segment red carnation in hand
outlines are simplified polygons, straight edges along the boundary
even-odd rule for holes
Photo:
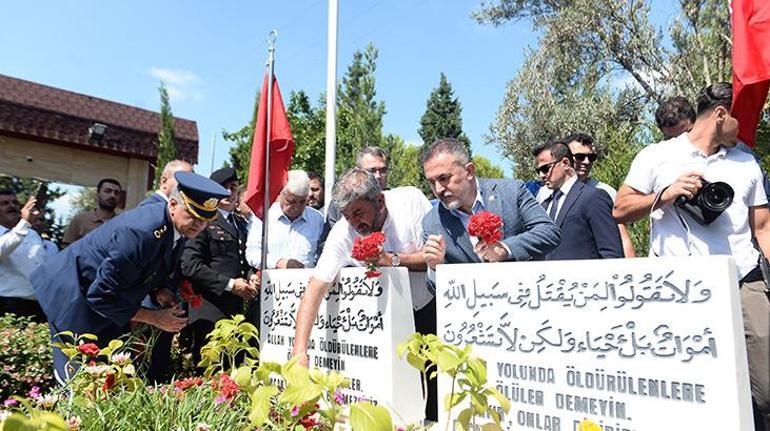
[[[100,350],[96,344],[92,343],[86,343],[78,346],[77,349],[80,353],[90,356],[96,356],[99,354]]]
[[[468,233],[473,236],[477,237],[486,243],[489,244],[499,241],[502,237],[502,233],[503,223],[501,218],[497,215],[488,211],[483,211],[471,216],[468,226]]]
[[[189,280],[182,280],[180,283],[180,293],[182,300],[190,304],[191,307],[197,309],[202,305],[202,296],[195,293]]]
[[[380,276],[381,274],[376,264],[376,260],[382,251],[382,246],[386,240],[385,235],[381,232],[375,232],[365,237],[356,237],[354,241],[351,257],[362,262],[366,262],[368,271],[366,273],[366,278],[374,278]]]

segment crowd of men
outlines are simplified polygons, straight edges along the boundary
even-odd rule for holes
[[[35,230],[41,217],[32,197],[21,207],[12,190],[0,190],[0,311],[29,315],[50,325],[52,336],[64,330],[94,333],[104,342],[121,335],[138,323],[153,325],[167,332],[158,342],[149,378],[164,379],[171,335],[187,327],[194,356],[200,358],[200,347],[218,319],[244,313],[255,316],[259,291],[258,267],[274,269],[313,268],[298,312],[293,355],[307,365],[307,343],[321,301],[342,267],[366,265],[350,257],[354,238],[382,231],[387,239],[375,261],[379,267],[400,267],[426,272],[425,282],[411,286],[416,329],[423,333],[436,333],[435,271],[438,264],[511,261],[626,258],[636,256],[625,224],[651,217],[650,256],[731,255],[737,263],[757,429],[765,429],[770,405],[770,307],[760,262],[770,251],[770,217],[767,179],[750,149],[737,141],[738,122],[731,116],[732,86],[720,82],[703,89],[694,108],[685,98],[675,97],[661,104],[655,118],[665,140],[646,146],[636,157],[619,191],[590,177],[598,157],[592,136],[580,132],[536,146],[533,151],[538,182],[479,178],[464,144],[452,138],[440,139],[427,147],[420,161],[434,198],[431,202],[417,187],[388,187],[389,157],[380,147],[367,147],[358,154],[355,165],[334,184],[332,202],[324,202],[324,180],[316,173],[294,170],[268,214],[267,252],[262,251],[262,223],[242,202],[243,189],[233,168],[222,168],[205,178],[193,173],[188,163],[174,160],[165,167],[158,189],[136,208],[114,215],[121,184],[105,179],[97,186],[98,208],[74,217],[65,235],[62,252],[51,251]],[[708,182],[726,181],[734,191],[733,203],[710,223],[701,222],[683,208]],[[503,221],[503,238],[490,244],[467,233],[471,216],[485,210],[498,215]],[[180,281],[187,280],[203,298],[201,308],[184,310],[176,294]],[[61,352],[55,349],[56,377],[65,381],[71,373]],[[430,388],[429,418],[436,413],[435,387]]]

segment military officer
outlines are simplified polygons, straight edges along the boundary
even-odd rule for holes
[[[200,359],[200,349],[205,342],[206,335],[212,331],[216,322],[222,318],[244,313],[244,299],[253,299],[257,293],[256,281],[248,281],[252,269],[245,260],[246,222],[237,212],[239,191],[236,170],[228,167],[213,172],[209,178],[229,190],[230,195],[220,201],[218,219],[210,224],[199,236],[194,239],[187,241],[181,258],[182,275],[191,281],[195,291],[201,294],[205,300],[200,310],[190,310],[190,318],[193,335],[193,357],[196,362]]]
[[[76,334],[90,333],[98,336],[98,344],[103,345],[128,332],[130,322],[145,323],[169,332],[177,332],[187,324],[184,310],[178,305],[168,308],[151,310],[141,306],[142,300],[146,295],[164,284],[176,267],[180,250],[175,246],[183,237],[193,238],[218,216],[217,208],[220,199],[230,194],[218,184],[197,174],[178,171],[175,175],[178,185],[167,201],[145,205],[123,213],[77,241],[33,272],[30,277],[36,295],[47,317],[54,341],[58,341],[57,333],[71,331]],[[58,349],[54,347],[54,366],[56,379],[63,383],[73,375],[74,369],[67,365],[67,357]]]

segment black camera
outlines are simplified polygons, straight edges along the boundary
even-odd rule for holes
[[[702,225],[707,225],[711,223],[732,204],[734,196],[734,190],[729,184],[722,182],[709,182],[701,178],[702,187],[696,195],[691,199],[681,196],[676,199],[675,204],[686,212]]]

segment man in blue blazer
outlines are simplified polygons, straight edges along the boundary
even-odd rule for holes
[[[208,178],[181,171],[175,175],[179,185],[167,203],[148,204],[124,213],[77,241],[33,272],[30,277],[36,295],[47,317],[54,341],[58,332],[70,331],[76,334],[90,333],[98,336],[98,344],[103,345],[129,331],[129,322],[139,322],[152,325],[169,332],[177,332],[188,323],[180,305],[169,308],[152,310],[140,307],[144,297],[162,285],[176,268],[180,250],[176,245],[182,237],[192,238],[205,228],[207,221],[215,219],[219,199],[230,194]],[[67,381],[75,371],[67,365],[67,358],[58,348],[54,348],[54,365],[57,381]]]
[[[427,240],[424,251],[429,270],[429,286],[435,291],[432,270],[440,263],[459,263],[538,260],[558,245],[560,234],[558,229],[521,181],[509,179],[492,180],[475,178],[475,166],[463,144],[454,139],[441,139],[430,146],[423,154],[421,160],[427,179],[435,196],[441,202],[423,218],[423,230]],[[490,211],[503,219],[503,238],[498,242],[487,244],[468,234],[467,227],[471,215],[483,211]]]
[[[560,141],[555,141],[536,148],[533,152],[536,158],[538,175],[550,191],[542,205],[562,232],[561,244],[545,256],[546,260],[592,259],[608,258],[620,258],[624,256],[621,238],[615,221],[612,216],[613,201],[606,191],[586,184],[579,180],[574,168],[573,156],[567,144]]]

